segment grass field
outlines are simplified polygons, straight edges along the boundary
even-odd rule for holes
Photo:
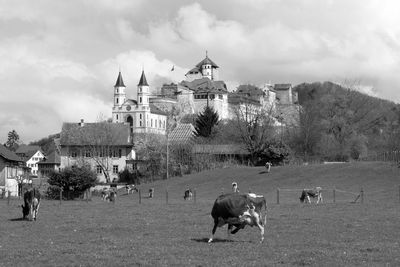
[[[386,163],[351,163],[343,164],[275,167],[269,175],[261,168],[238,167],[214,170],[150,184],[141,185],[142,193],[151,187],[155,187],[155,199],[143,198],[139,205],[138,194],[128,195],[121,191],[115,203],[106,203],[95,197],[90,201],[65,201],[60,205],[59,201],[42,200],[37,222],[20,221],[22,200],[14,199],[8,206],[6,200],[0,201],[0,266],[180,266],[303,266],[307,265],[318,266],[383,266],[400,266],[400,205],[399,201],[400,169]],[[264,244],[258,244],[259,231],[248,227],[233,236],[231,241],[226,239],[226,226],[217,230],[215,243],[207,244],[212,225],[210,213],[213,202],[221,191],[228,192],[233,181],[238,182],[241,192],[250,191],[266,195],[268,203],[268,217]],[[320,185],[324,190],[324,205],[301,205],[298,200],[300,192],[294,191],[281,192],[280,205],[276,204],[276,188],[293,189],[309,188]],[[332,203],[331,191],[332,187],[357,194],[362,186],[365,192],[364,203],[350,203],[354,198],[353,194],[336,193],[336,203]],[[183,200],[183,191],[188,186],[196,188],[197,202]],[[168,188],[168,206],[166,202],[166,192]]]

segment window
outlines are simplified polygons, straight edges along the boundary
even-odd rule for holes
[[[118,120],[118,113],[116,116],[116,120]]]
[[[97,165],[96,168],[96,172],[97,174],[101,174],[102,172],[102,167],[99,165]]]
[[[139,97],[139,103],[142,103],[142,97]]]
[[[116,99],[116,103],[118,104],[119,103],[119,99],[117,97]]]
[[[117,174],[118,172],[118,165],[113,165],[113,174]]]
[[[117,87],[116,89],[116,93],[119,93],[119,89]]]
[[[142,119],[142,114],[139,114],[139,118]]]
[[[151,127],[153,127],[153,119],[151,119]]]
[[[85,157],[91,157],[91,152],[88,150],[86,150],[85,153]]]
[[[142,121],[139,122],[140,128],[142,125]]]
[[[218,98],[222,100],[223,98],[224,97],[220,94],[219,93]]]
[[[77,157],[78,155],[77,151],[72,151],[71,153],[71,157]]]
[[[119,155],[118,155],[120,159],[122,156],[122,149],[119,149],[118,152]]]

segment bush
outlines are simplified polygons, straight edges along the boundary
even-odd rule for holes
[[[58,198],[59,194],[59,189],[62,188],[63,192],[63,196],[68,199],[73,199],[80,195],[86,190],[95,185],[97,179],[97,175],[87,166],[79,167],[75,166],[72,168],[69,167],[59,172],[55,172],[51,173],[49,177],[48,182],[51,186],[47,189],[47,198]]]
[[[130,172],[128,169],[124,169],[123,171],[119,173],[119,182],[121,183],[134,184],[136,185],[140,183],[140,177],[141,175],[139,171]]]

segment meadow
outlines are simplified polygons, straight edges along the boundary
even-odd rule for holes
[[[104,202],[94,195],[91,201],[42,201],[37,222],[21,221],[21,208],[22,200],[12,199],[8,205],[7,200],[0,200],[0,266],[240,266],[393,266],[400,266],[400,201],[399,197],[400,169],[389,163],[374,162],[300,166],[273,167],[271,173],[266,173],[263,168],[235,167],[213,170],[149,184],[140,185],[142,197],[140,205],[138,193],[128,195],[121,190],[115,203]],[[268,203],[265,243],[259,244],[259,231],[255,228],[247,227],[227,240],[226,227],[217,229],[215,242],[207,244],[212,226],[211,209],[215,199],[222,191],[228,192],[233,181],[237,182],[242,193],[250,191],[265,195]],[[281,191],[280,204],[276,204],[276,189],[302,189],[317,186],[323,187],[324,204],[299,204],[300,191]],[[196,189],[196,201],[183,201],[183,192],[188,187]],[[365,193],[363,203],[353,203],[355,195],[347,192],[358,193],[362,187]],[[152,186],[155,190],[155,197],[149,200],[144,193]],[[332,188],[337,188],[336,200],[333,204]],[[166,194],[168,190],[168,205]]]

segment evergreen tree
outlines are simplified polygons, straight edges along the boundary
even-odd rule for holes
[[[16,151],[18,149],[19,143],[19,137],[18,133],[14,130],[13,130],[8,133],[8,139],[5,145],[8,149],[12,151]]]
[[[207,138],[211,136],[213,128],[218,124],[219,118],[218,113],[208,106],[206,106],[203,112],[199,114],[195,122],[195,131],[196,136],[199,136]]]

